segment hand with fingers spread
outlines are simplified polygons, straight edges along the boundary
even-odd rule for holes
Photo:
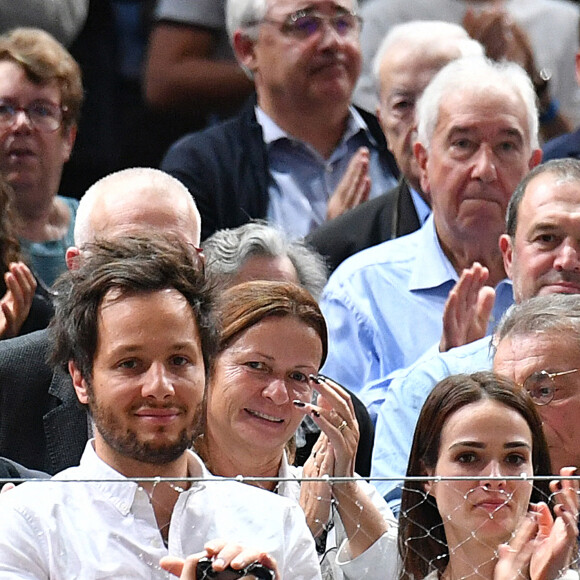
[[[578,532],[578,480],[557,480],[550,482],[550,488],[557,503],[554,508],[555,518],[553,517],[547,504],[543,502],[530,505],[530,512],[521,524],[510,543],[499,547],[499,556],[494,577],[497,580],[504,578],[513,578],[519,575],[529,576],[530,580],[552,580],[561,576],[562,572],[569,568],[573,560]],[[560,476],[573,476],[577,468],[565,467],[560,470]]]
[[[14,262],[9,265],[9,269],[4,275],[4,279],[7,290],[3,297],[0,300],[0,339],[11,338],[17,335],[29,314],[37,284],[33,274],[27,266],[22,262]]]
[[[370,158],[369,151],[366,147],[361,147],[353,156],[344,175],[329,200],[327,208],[327,219],[332,219],[359,205],[368,199],[371,187],[371,180],[368,174]]]
[[[550,489],[554,495],[555,504],[554,509],[555,518],[553,518],[547,505],[542,502],[531,507],[537,515],[538,527],[538,533],[534,542],[534,550],[530,564],[530,576],[532,580],[549,580],[559,577],[562,571],[570,566],[575,551],[578,532],[578,481],[564,479],[550,482]],[[560,470],[560,476],[572,476],[576,472],[576,467],[565,467]]]
[[[279,573],[275,559],[265,552],[242,546],[235,543],[229,543],[223,540],[215,540],[208,542],[204,547],[206,551],[191,555],[184,559],[171,556],[163,557],[160,562],[160,567],[181,579],[179,580],[197,580],[196,572],[198,563],[203,557],[212,559],[212,568],[216,571],[224,571],[228,566],[236,570],[240,570],[255,562],[261,564],[275,573],[274,579],[280,579]]]
[[[459,280],[449,294],[445,306],[443,316],[443,330],[439,350],[443,352],[455,347],[470,343],[485,336],[495,298],[495,290],[491,287],[486,285],[489,275],[488,269],[476,262],[470,268],[464,269]]]

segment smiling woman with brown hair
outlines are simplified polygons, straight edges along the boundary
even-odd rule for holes
[[[266,478],[257,485],[300,503],[318,546],[324,578],[384,579],[386,570],[395,570],[396,552],[395,548],[396,524],[386,504],[373,487],[361,480],[300,482],[302,477],[353,477],[359,430],[350,396],[335,382],[317,374],[327,352],[326,324],[317,303],[307,291],[295,284],[265,281],[253,281],[231,287],[219,298],[217,309],[222,326],[217,355],[214,360],[204,398],[202,435],[196,439],[196,448],[210,470],[217,475],[232,477],[239,475]],[[319,425],[322,432],[303,468],[289,465],[288,445],[306,413]],[[316,404],[311,403],[314,389],[319,395]],[[279,477],[284,481],[267,480]]]

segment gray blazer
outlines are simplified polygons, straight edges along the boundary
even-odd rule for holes
[[[43,330],[0,342],[0,454],[29,468],[54,474],[70,466],[78,465],[88,438],[88,415],[77,399],[70,376],[62,369],[53,370],[46,361],[50,345],[48,331]]]

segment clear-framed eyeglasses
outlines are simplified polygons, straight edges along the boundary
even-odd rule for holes
[[[578,372],[579,368],[565,371],[551,373],[545,370],[536,371],[529,376],[523,383],[523,387],[530,395],[535,404],[539,406],[543,406],[549,404],[554,398],[556,387],[554,383],[555,378]]]
[[[34,101],[25,107],[19,106],[12,102],[6,100],[0,99],[0,128],[9,128],[15,124],[20,113],[24,113],[31,125],[40,132],[49,133],[56,131],[62,125],[63,115],[67,108],[55,104],[48,101]]]
[[[324,27],[327,23],[338,36],[346,38],[358,35],[362,26],[362,18],[354,11],[340,11],[335,14],[328,16],[312,10],[304,9],[290,14],[283,20],[278,20],[270,18],[264,18],[261,22],[277,25],[282,33],[300,40],[304,40],[313,37],[322,31]]]

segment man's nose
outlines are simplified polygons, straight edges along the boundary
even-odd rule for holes
[[[174,387],[169,372],[163,363],[153,363],[150,367],[144,378],[142,389],[142,397],[152,397],[158,399],[163,399],[174,395],[175,393]]]
[[[485,183],[491,183],[497,179],[497,172],[495,164],[493,152],[488,144],[482,144],[478,152],[473,169],[473,176]]]
[[[568,239],[565,239],[558,249],[558,252],[554,261],[554,268],[558,271],[580,271],[580,249],[577,241]]]

